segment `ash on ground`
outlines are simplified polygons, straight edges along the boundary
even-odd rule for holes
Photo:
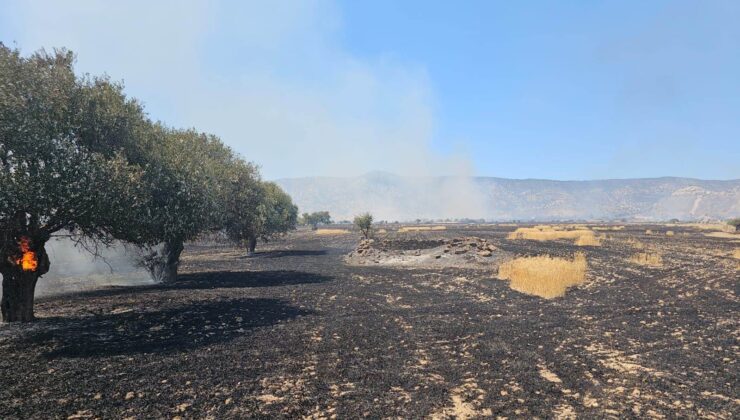
[[[502,261],[511,258],[511,254],[500,249],[485,239],[474,237],[458,237],[453,239],[443,238],[435,239],[431,238],[419,239],[366,239],[361,241],[356,248],[345,257],[345,262],[350,265],[373,266],[387,266],[417,268],[443,268],[450,267],[495,270]]]

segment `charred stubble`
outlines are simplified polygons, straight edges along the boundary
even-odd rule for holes
[[[566,241],[539,242],[504,239],[510,228],[486,227],[462,228],[428,235],[480,236],[517,255],[571,256],[577,251],[585,252],[590,265],[586,283],[551,301],[511,291],[506,283],[471,269],[417,270],[345,266],[341,260],[359,239],[352,235],[324,237],[299,232],[248,259],[228,248],[186,246],[180,282],[156,287],[118,288],[41,300],[37,305],[38,324],[0,326],[0,418],[91,416],[109,417],[294,417],[314,414],[341,417],[502,416],[521,417],[575,414],[583,417],[626,416],[730,416],[738,409],[737,330],[737,286],[733,245],[727,240],[699,236],[649,237],[644,226],[618,232],[600,247],[583,248]],[[663,267],[645,267],[628,262],[634,251],[625,240],[633,235],[663,251]]]

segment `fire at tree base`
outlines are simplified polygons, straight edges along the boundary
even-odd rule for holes
[[[33,311],[35,288],[39,278],[49,270],[50,262],[44,247],[33,249],[29,240],[24,237],[19,244],[20,257],[4,258],[0,265],[0,273],[3,279],[2,284],[2,298],[0,302],[0,313],[4,322],[27,322],[35,320]]]

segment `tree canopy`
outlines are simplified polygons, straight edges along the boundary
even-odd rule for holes
[[[0,174],[0,230],[8,236],[22,227],[13,224],[25,218],[23,229],[38,241],[46,241],[53,233],[63,229],[77,231],[87,236],[100,238],[117,237],[128,239],[126,226],[130,225],[132,211],[142,205],[143,193],[140,182],[143,170],[130,164],[121,152],[123,146],[133,141],[144,120],[141,108],[135,101],[125,98],[119,86],[104,79],[76,78],[72,69],[74,57],[70,52],[62,50],[50,55],[41,51],[26,58],[0,44],[0,160],[2,167]],[[12,250],[16,241],[4,239],[0,249],[4,253]]]
[[[301,217],[300,223],[303,225],[308,225],[315,229],[316,229],[318,225],[325,224],[332,224],[332,219],[328,211],[317,211],[319,212],[307,213],[303,213]]]
[[[257,181],[250,183],[241,178],[249,176],[249,168],[244,168],[236,172],[237,181],[232,183],[230,193],[227,199],[227,213],[225,223],[225,228],[228,235],[233,241],[247,247],[248,253],[254,253],[257,239],[268,240],[275,236],[283,234],[295,228],[297,221],[297,209],[289,195],[282,190],[278,185],[272,182]]]
[[[142,262],[159,281],[174,281],[183,244],[206,231],[224,230],[235,237],[267,239],[295,227],[297,210],[288,196],[274,184],[261,182],[257,166],[242,159],[215,136],[192,129],[177,129],[150,120],[139,102],[125,95],[121,84],[111,82],[107,77],[77,76],[74,72],[74,55],[67,50],[41,51],[26,57],[0,43],[0,235],[0,273],[3,277],[2,315],[4,319],[26,321],[33,318],[33,294],[37,279],[47,272],[50,262],[44,246],[54,233],[64,231],[76,238],[108,243],[121,239],[142,248]]]
[[[369,213],[366,213],[359,215],[354,218],[354,223],[360,230],[363,235],[366,239],[370,237],[372,226],[373,220],[373,216]]]

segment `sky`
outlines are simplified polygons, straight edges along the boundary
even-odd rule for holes
[[[409,0],[343,1],[72,1],[0,0],[0,41],[28,54],[41,48],[67,47],[77,53],[77,72],[108,76],[125,84],[127,93],[143,102],[151,118],[176,127],[192,127],[217,135],[246,159],[259,164],[266,179],[307,176],[352,176],[378,170],[405,175],[468,175],[569,180],[674,176],[719,179],[740,179],[740,24],[740,1],[413,1]]]

